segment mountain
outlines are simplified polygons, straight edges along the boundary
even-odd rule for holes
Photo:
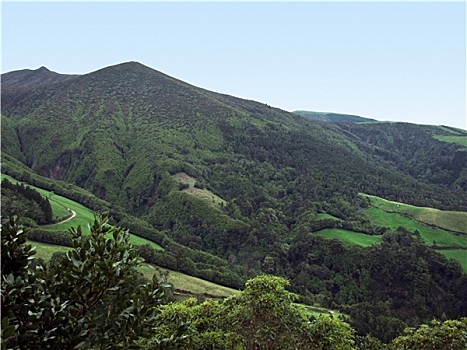
[[[340,123],[359,123],[378,122],[374,119],[361,117],[360,116],[344,114],[319,112],[305,111],[299,110],[292,112],[303,117],[309,119],[327,122]]]
[[[35,70],[26,69],[2,74],[2,91],[9,89],[25,89],[34,88],[66,81],[74,78],[78,75],[69,75],[56,73],[51,71],[43,66]]]
[[[466,135],[463,131],[401,123],[328,123],[309,119],[260,103],[213,92],[196,87],[135,62],[128,62],[52,83],[22,83],[21,88],[2,87],[2,170],[19,179],[41,175],[74,187],[61,186],[64,195],[79,201],[84,197],[78,187],[87,190],[116,209],[115,221],[119,223],[120,211],[134,215],[149,226],[133,229],[131,233],[162,231],[170,240],[158,235],[157,242],[179,257],[173,267],[193,274],[202,269],[204,278],[214,280],[232,274],[246,278],[265,272],[286,276],[292,280],[292,286],[309,302],[323,303],[329,306],[346,306],[390,300],[394,302],[386,311],[388,317],[396,317],[412,324],[435,315],[440,317],[444,306],[450,317],[465,313],[467,304],[454,307],[463,289],[462,270],[401,228],[398,232],[373,224],[365,211],[369,201],[359,194],[364,193],[419,206],[467,212],[466,150],[461,141]],[[365,250],[359,247],[348,248],[337,241],[326,241],[313,234],[318,229],[337,226],[348,230],[385,237],[384,243]],[[393,265],[409,256],[414,258],[406,263],[416,281],[424,281],[430,285],[399,284],[404,269]],[[10,72],[7,77],[12,81],[20,81],[20,72]],[[389,290],[384,281],[391,278],[396,288]],[[371,293],[371,283],[377,283],[378,289]],[[321,220],[322,215],[331,215],[333,219]],[[429,300],[423,308],[419,300]],[[431,276],[428,280],[421,273]]]

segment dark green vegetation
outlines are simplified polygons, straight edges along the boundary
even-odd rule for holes
[[[363,193],[413,205],[460,212],[467,211],[467,151],[462,144],[442,141],[444,136],[463,138],[467,133],[453,128],[393,123],[325,123],[308,119],[258,103],[200,89],[133,62],[110,67],[63,81],[17,87],[13,84],[2,89],[2,170],[17,179],[74,200],[97,212],[109,211],[112,222],[128,228],[131,232],[161,245],[165,250],[159,253],[149,246],[140,247],[140,253],[147,261],[238,289],[250,278],[265,272],[287,277],[303,302],[341,309],[351,316],[350,321],[360,335],[370,332],[386,341],[399,334],[405,325],[417,326],[434,318],[457,318],[467,315],[467,289],[466,276],[458,262],[446,258],[433,249],[433,241],[445,247],[461,244],[441,234],[434,239],[414,227],[400,228],[376,220],[387,212],[371,213],[370,199],[358,195]],[[325,229],[338,229],[373,236],[382,242],[366,247],[343,244],[337,240],[326,240],[314,233]],[[380,326],[369,329],[368,322]]]
[[[166,304],[172,297],[173,285],[155,278],[147,281],[136,269],[142,261],[129,242],[127,232],[109,225],[105,217],[98,217],[91,226],[91,235],[82,235],[80,228],[73,231],[73,248],[66,253],[56,253],[47,264],[34,259],[35,250],[26,243],[27,234],[13,217],[2,222],[1,301],[2,305],[1,336],[2,349],[27,349],[31,348],[52,349],[62,348],[71,349],[279,349],[392,349],[462,349],[465,344],[466,319],[441,322],[435,321],[418,329],[407,328],[404,333],[387,345],[369,336],[355,337],[352,328],[340,318],[325,316],[309,316],[307,311],[291,302],[298,297],[287,291],[288,282],[284,278],[262,275],[246,282],[244,291],[220,301],[206,301],[200,304],[195,298],[182,302]]]
[[[26,202],[25,209],[18,208],[10,209],[8,205],[9,196],[4,196],[3,191],[10,187],[19,188],[26,188],[36,193],[35,197],[48,204],[50,217],[56,217],[53,221],[42,222],[34,220],[37,224],[46,224],[39,227],[32,222],[34,228],[30,230],[30,237],[44,241],[43,236],[61,234],[65,237],[67,231],[78,226],[82,227],[85,234],[89,233],[88,224],[93,221],[95,215],[93,211],[74,201],[49,191],[33,186],[25,185],[17,181],[12,177],[2,174],[2,210],[8,213],[11,212],[20,214],[23,222],[27,216],[28,212],[23,210],[29,211],[35,207],[27,206],[30,202]],[[136,235],[130,234],[130,242],[136,245],[149,245],[154,249],[159,250],[163,249],[159,245],[149,240]],[[27,221],[26,224],[31,226],[31,221]],[[64,246],[68,241],[63,242]]]
[[[162,283],[145,281],[135,270],[142,260],[128,241],[129,235],[121,229],[112,228],[103,217],[98,219],[91,225],[91,235],[84,236],[79,228],[73,232],[73,249],[65,254],[60,253],[45,266],[30,257],[35,253],[31,246],[26,244],[27,235],[13,218],[2,223],[2,283],[1,287],[2,309],[2,348],[19,349],[96,348],[100,349],[119,348],[128,348],[138,337],[151,335],[156,315],[156,307],[164,302],[173,286]],[[113,238],[104,238],[109,233]]]
[[[342,123],[352,123],[373,122],[377,121],[374,119],[366,118],[354,115],[341,114],[337,113],[311,112],[313,111],[294,111],[294,113],[308,119],[321,121],[325,122]]]
[[[2,181],[1,186],[2,210],[9,213],[16,213],[25,219],[29,219],[38,224],[49,224],[53,223],[53,214],[51,205],[48,199],[41,196],[41,194],[30,187],[22,184],[14,184],[6,179]]]

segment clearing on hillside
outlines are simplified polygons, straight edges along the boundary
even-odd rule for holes
[[[313,235],[319,236],[328,239],[337,239],[345,244],[352,245],[357,245],[366,247],[378,242],[381,242],[383,236],[377,235],[368,235],[363,233],[351,231],[340,229],[324,229],[313,233]]]
[[[197,180],[194,178],[183,172],[172,175],[174,176],[172,177],[181,184],[189,186],[181,191],[197,197],[202,200],[216,207],[220,207],[220,206],[225,204],[226,202],[225,200],[206,189],[202,188],[195,187]]]
[[[410,217],[422,223],[432,226],[436,226],[442,229],[458,232],[463,234],[467,234],[467,212],[451,211],[445,211],[427,207],[419,207],[407,204],[386,200],[372,195],[360,194],[370,199],[370,205],[375,208],[378,208],[390,213],[396,213]]]

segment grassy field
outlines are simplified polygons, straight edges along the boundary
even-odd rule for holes
[[[302,304],[294,304],[305,309],[307,313],[311,316],[325,315],[329,315],[335,317],[340,317],[345,319],[349,317],[348,315],[335,310],[332,310],[320,307],[313,306]]]
[[[436,135],[435,138],[441,141],[453,143],[457,143],[466,147],[467,147],[467,137],[465,136],[452,136]]]
[[[73,227],[81,226],[85,234],[89,234],[89,229],[88,224],[94,221],[94,212],[88,208],[72,200],[49,191],[27,184],[29,187],[33,188],[49,199],[55,217],[63,217],[63,213],[66,213],[65,218],[71,215],[70,210],[75,212],[76,216],[70,220],[62,223],[47,225],[41,226],[49,230],[66,231]],[[164,249],[161,246],[153,242],[133,234],[130,234],[130,242],[137,245],[147,244],[151,245],[154,249],[160,250]],[[18,181],[7,175],[1,174],[1,179],[6,178],[13,183],[17,183]]]
[[[437,245],[444,246],[458,245],[459,246],[467,246],[467,236],[462,234],[456,234],[441,229],[428,226],[421,223],[409,217],[404,216],[397,213],[387,212],[380,208],[369,207],[365,211],[368,215],[372,223],[395,230],[400,226],[405,228],[410,231],[418,230],[423,240],[429,244],[431,244],[435,241]]]
[[[314,233],[314,235],[322,237],[328,239],[337,239],[341,241],[345,244],[354,245],[358,245],[366,247],[381,241],[381,236],[375,235],[369,235],[362,233],[351,231],[339,229],[324,229]]]
[[[27,241],[34,247],[36,247],[36,253],[33,257],[45,259],[46,261],[50,259],[55,252],[64,252],[64,253],[71,249],[70,247],[67,247],[56,245],[47,244],[39,242],[31,241]]]
[[[169,272],[168,277],[168,281],[172,283],[176,290],[187,291],[193,294],[205,294],[218,297],[225,297],[237,293],[238,291],[234,289],[226,287],[204,280],[178,272],[161,268],[161,270]],[[158,271],[153,265],[145,264],[138,269],[148,278],[151,278]]]
[[[424,207],[418,207],[402,203],[387,200],[374,196],[361,194],[369,198],[372,207],[381,209],[387,212],[392,212],[402,214],[422,223],[439,227],[439,228],[457,232],[467,234],[467,212],[449,211],[444,211],[432,208]]]
[[[52,208],[55,220],[59,221],[64,219],[70,216],[71,214],[64,203],[62,203],[58,198],[53,198],[51,192],[45,190],[25,183],[22,183],[34,189],[37,191],[43,196],[48,198]],[[5,174],[1,174],[1,180],[8,179],[12,183],[16,184],[17,183],[21,183],[15,179]]]
[[[226,204],[225,200],[224,200],[210,191],[206,189],[196,188],[195,185],[197,181],[195,178],[191,177],[185,173],[181,172],[173,175],[173,178],[181,184],[188,185],[188,188],[181,190],[184,192],[197,197],[210,204],[216,207]]]
[[[390,201],[374,196],[364,195],[370,198],[371,206],[364,210],[372,223],[380,226],[387,227],[394,230],[401,226],[411,231],[418,230],[423,240],[428,244],[434,244],[447,247],[455,246],[462,247],[467,247],[467,212],[443,211],[432,208],[418,207],[401,203]],[[462,266],[465,271],[467,271],[467,250],[457,249],[440,249],[438,251],[447,257],[457,260]]]
[[[453,249],[450,249],[446,250],[438,250],[438,252],[442,254],[448,258],[457,260],[461,265],[463,269],[463,270],[467,272],[467,250]]]
[[[168,281],[172,283],[177,291],[189,292],[189,294],[195,295],[204,295],[208,297],[224,298],[237,293],[237,290],[223,286],[191,276],[179,272],[156,267],[149,264],[142,264],[138,269],[146,278],[151,279],[158,270],[164,271],[168,271]],[[34,242],[29,242],[36,247],[37,252],[35,256],[37,258],[42,258],[45,260],[49,260],[55,251],[67,252],[70,248]],[[301,304],[295,304],[304,308],[309,314],[314,316],[323,314],[327,315],[340,316],[346,317],[347,315],[331,310],[320,307]]]
[[[168,277],[168,281],[172,283],[177,290],[187,291],[193,294],[206,294],[218,297],[225,297],[237,293],[237,290],[226,287],[178,272],[160,268],[160,270],[169,271]],[[36,253],[34,256],[37,258],[41,258],[45,260],[49,260],[53,254],[58,251],[62,252],[66,252],[71,249],[71,248],[47,244],[31,241],[28,243],[36,247]],[[147,278],[152,279],[152,276],[158,271],[153,265],[147,264],[142,264],[138,269]]]

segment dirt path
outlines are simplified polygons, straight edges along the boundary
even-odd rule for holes
[[[54,225],[61,224],[62,224],[72,219],[76,216],[76,212],[72,210],[67,208],[67,210],[69,210],[72,214],[69,218],[65,219],[54,224]]]

